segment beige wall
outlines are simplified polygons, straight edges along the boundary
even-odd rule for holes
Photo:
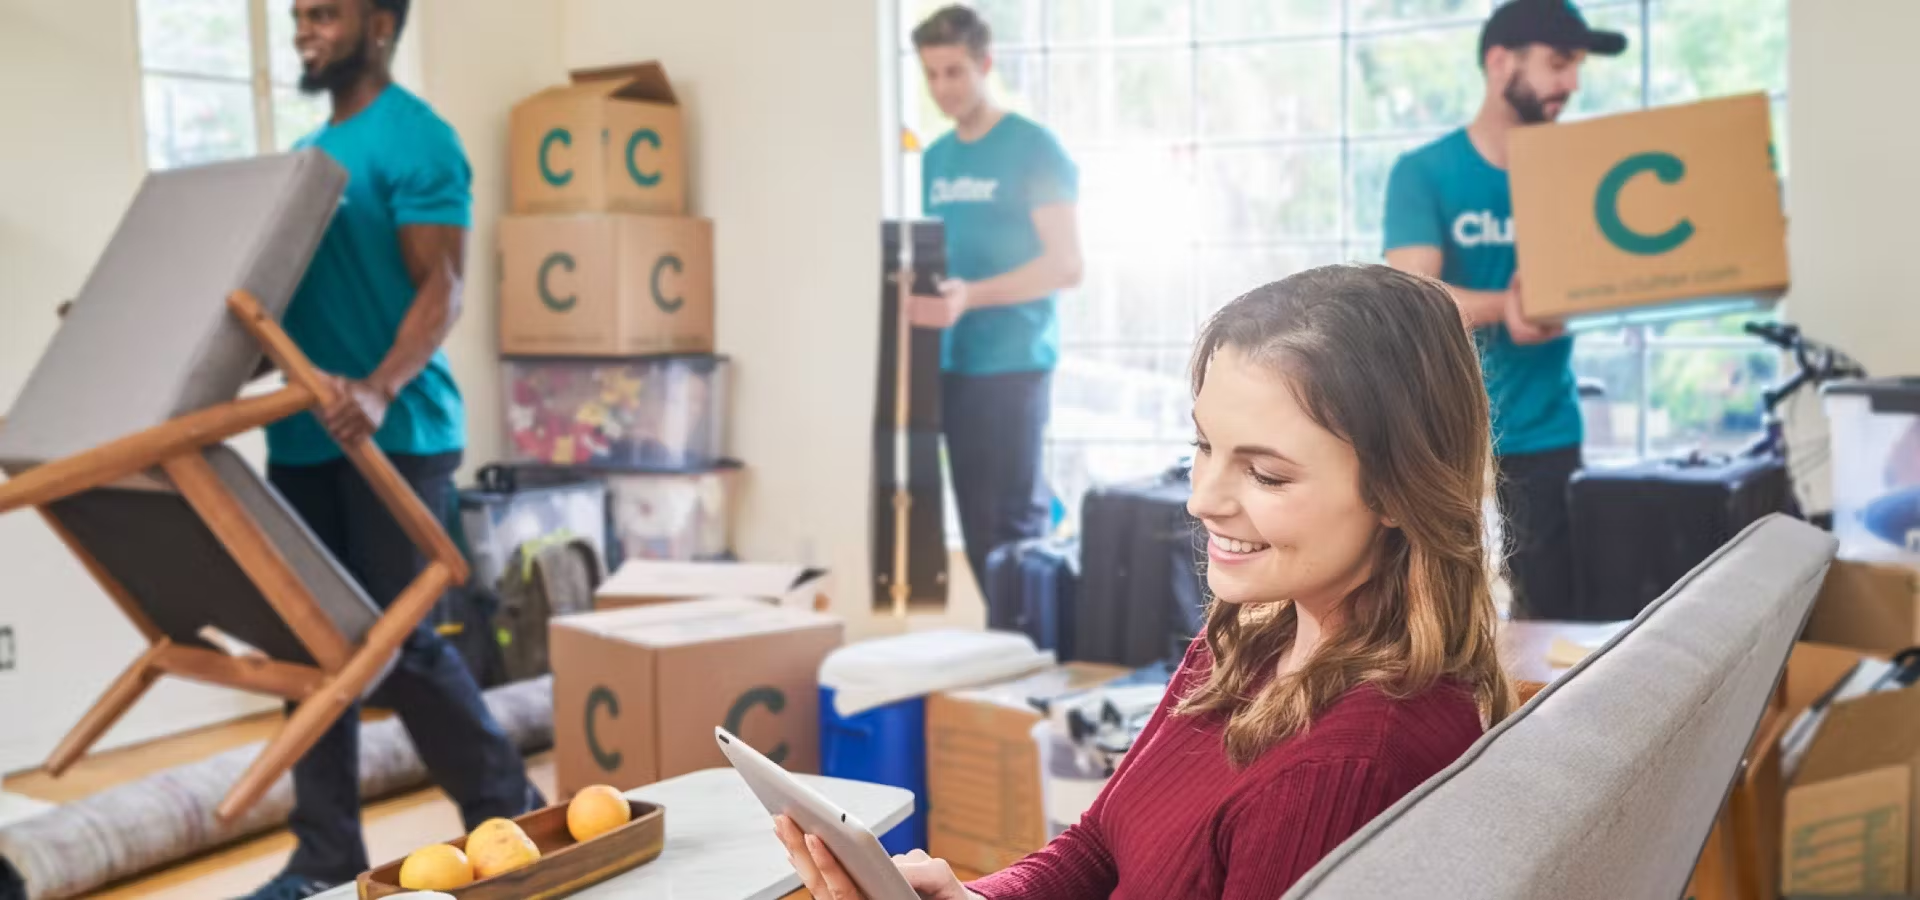
[[[134,13],[131,0],[0,0],[0,200],[0,413],[9,406],[54,329],[56,303],[76,294],[144,173]],[[0,625],[14,628],[18,667],[0,674],[0,772],[36,765],[141,647],[139,637],[33,513],[0,515]],[[171,681],[160,684],[102,743],[109,746],[219,721],[270,705],[255,697]],[[258,440],[245,448],[258,458]]]
[[[1794,283],[1787,312],[1813,336],[1847,349],[1875,375],[1920,375],[1920,283],[1915,282],[1914,249],[1920,230],[1920,120],[1907,113],[1900,98],[1911,85],[1920,84],[1920,60],[1905,37],[1920,28],[1920,4],[1909,0],[1798,0],[1790,5],[1789,236]]]

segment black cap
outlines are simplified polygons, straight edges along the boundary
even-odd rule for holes
[[[1537,43],[1568,50],[1581,49],[1598,55],[1613,56],[1624,52],[1628,40],[1622,33],[1592,29],[1571,0],[1510,0],[1499,7],[1484,25],[1480,41],[1480,59],[1483,65],[1487,51],[1495,46],[1513,48]]]

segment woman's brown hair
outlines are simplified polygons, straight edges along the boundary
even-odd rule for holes
[[[1208,613],[1205,638],[1214,661],[1204,683],[1178,702],[1176,715],[1225,714],[1227,755],[1237,765],[1246,765],[1271,745],[1308,728],[1313,719],[1351,689],[1367,684],[1396,697],[1411,696],[1447,679],[1472,691],[1489,726],[1510,714],[1515,696],[1496,656],[1496,620],[1481,512],[1492,472],[1488,399],[1472,342],[1449,292],[1437,282],[1378,265],[1341,265],[1308,270],[1244,294],[1211,317],[1196,347],[1191,373],[1196,396],[1217,351],[1228,347],[1283,376],[1312,420],[1351,445],[1359,458],[1361,495],[1371,508],[1396,524],[1378,537],[1370,578],[1346,598],[1339,623],[1304,664],[1285,677],[1271,678],[1297,630],[1298,614],[1291,601],[1249,608],[1215,600]]]

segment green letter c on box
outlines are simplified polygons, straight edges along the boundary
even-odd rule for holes
[[[556,173],[549,163],[549,152],[555,143],[570,147],[572,143],[570,132],[564,128],[555,128],[547,133],[542,140],[538,155],[538,163],[542,177],[551,186],[562,187],[568,184],[574,175],[570,168]]]
[[[737,735],[741,733],[745,714],[755,706],[764,706],[774,714],[782,713],[786,704],[786,699],[778,689],[771,687],[757,687],[746,692],[737,699],[727,713],[723,724],[728,732]],[[783,742],[764,755],[777,764],[783,764],[788,756],[791,749]]]
[[[663,254],[656,262],[651,273],[650,283],[653,300],[660,309],[670,314],[677,312],[684,306],[684,297],[677,296],[670,299],[665,296],[661,286],[661,272],[670,267],[676,275],[684,271],[682,262],[675,254]]]
[[[1671,251],[1687,241],[1696,230],[1690,220],[1683,218],[1671,228],[1658,234],[1645,234],[1631,229],[1620,217],[1618,208],[1619,194],[1632,179],[1643,172],[1651,172],[1664,184],[1675,184],[1685,176],[1685,163],[1677,157],[1663,152],[1648,152],[1634,155],[1616,165],[1601,180],[1595,199],[1595,215],[1603,236],[1620,250],[1638,255],[1657,255]]]
[[[617,750],[609,751],[602,748],[595,731],[595,712],[598,707],[606,706],[608,718],[615,719],[619,718],[619,704],[616,696],[606,686],[596,686],[590,693],[587,700],[585,718],[585,736],[587,745],[595,763],[608,772],[617,771],[623,760],[623,754]]]
[[[558,267],[570,272],[575,271],[575,261],[568,253],[556,252],[543,261],[538,271],[537,284],[538,293],[543,304],[555,312],[562,313],[570,311],[577,304],[577,295],[571,294],[563,298],[554,295],[549,285],[549,275],[552,269]]]
[[[635,154],[640,144],[646,143],[656,150],[662,148],[662,139],[655,130],[642,128],[634,132],[628,143],[625,156],[628,173],[635,183],[644,187],[652,187],[658,185],[662,178],[662,172],[642,172],[636,163]]]

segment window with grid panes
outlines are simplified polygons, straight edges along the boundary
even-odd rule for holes
[[[296,89],[302,68],[294,48],[290,0],[137,0],[148,167],[158,170],[285,150],[323,121],[328,111],[326,98],[304,96]]]
[[[1071,514],[1088,485],[1151,475],[1186,456],[1191,433],[1187,353],[1204,317],[1241,292],[1316,264],[1381,259],[1381,220],[1387,174],[1398,155],[1466,124],[1478,108],[1483,82],[1474,53],[1491,0],[981,0],[974,4],[995,30],[993,89],[999,102],[1053,128],[1081,168],[1080,220],[1087,265],[1083,285],[1060,301],[1063,341],[1048,448],[1049,476]],[[1586,401],[1589,460],[1603,463],[1688,449],[1737,447],[1759,430],[1758,391],[1780,375],[1776,355],[1739,333],[1743,316],[1584,333],[1576,340],[1575,371],[1606,394]],[[1568,119],[1758,90],[1773,96],[1775,139],[1785,171],[1787,0],[1595,0],[1581,5],[1592,24],[1629,35],[1628,53],[1589,61]],[[927,143],[950,127],[927,95],[909,33],[940,1],[898,0],[901,121]],[[902,173],[917,186],[917,162],[909,157]]]

